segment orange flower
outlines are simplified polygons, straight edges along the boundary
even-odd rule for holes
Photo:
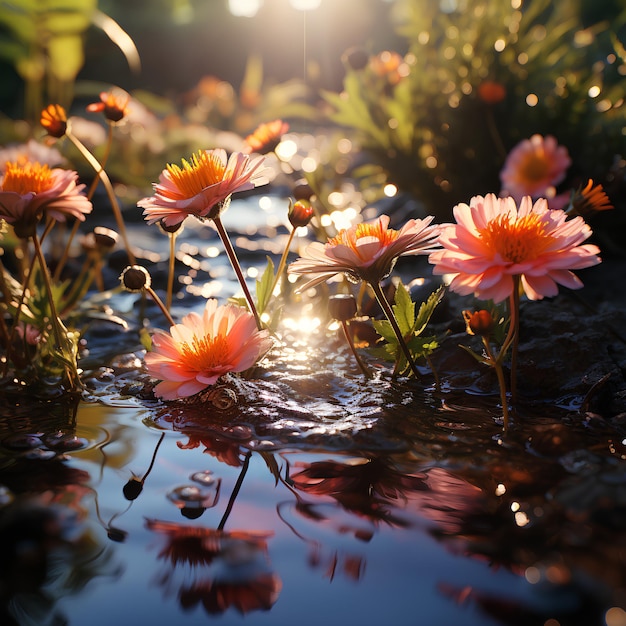
[[[339,273],[343,273],[355,280],[363,280],[370,283],[377,283],[390,273],[398,256],[425,254],[432,252],[439,231],[439,227],[429,226],[434,217],[428,217],[423,220],[409,220],[400,230],[388,229],[389,216],[383,215],[371,223],[362,223],[341,231],[325,244],[314,242],[307,246],[302,257],[290,265],[289,274],[317,274],[318,276],[310,280],[302,289],[315,285]]]
[[[154,195],[141,200],[136,204],[144,210],[144,217],[149,225],[160,221],[167,226],[178,224],[191,215],[201,218],[215,218],[219,213],[225,200],[233,193],[252,189],[268,182],[267,169],[262,167],[264,158],[259,156],[255,158],[245,154],[236,152],[227,159],[226,152],[222,149],[195,152],[190,161],[182,160],[182,167],[170,164],[162,172],[158,183],[154,185]]]
[[[128,105],[130,100],[130,95],[125,91],[116,88],[109,91],[100,93],[100,102],[89,104],[85,109],[90,112],[102,112],[107,120],[114,122],[118,122],[128,115],[129,111]]]
[[[497,104],[503,101],[506,96],[506,89],[502,84],[495,81],[483,81],[478,87],[478,95],[481,100],[487,104]]]
[[[504,195],[510,195],[518,202],[525,196],[529,196],[534,199],[541,197],[552,197],[555,193],[554,187],[564,179],[566,171],[571,164],[571,160],[565,147],[558,145],[556,139],[551,136],[543,137],[537,134],[518,144],[509,154],[500,175]]]
[[[180,324],[173,325],[168,333],[159,330],[152,336],[153,348],[145,357],[148,373],[162,380],[155,388],[155,394],[163,399],[170,400],[191,396],[216,383],[221,376],[230,372],[241,372],[253,366],[273,345],[267,330],[258,331],[253,314],[240,307],[230,304],[217,307],[217,300],[209,299],[202,317],[194,312],[185,316]]]
[[[370,67],[374,74],[386,80],[391,85],[396,85],[409,74],[409,67],[404,61],[403,57],[396,52],[390,51],[383,51],[370,59]]]
[[[581,245],[593,232],[580,216],[568,221],[565,211],[549,208],[544,198],[533,203],[529,196],[524,197],[518,209],[513,198],[498,198],[493,194],[471,198],[470,205],[460,204],[453,209],[457,224],[444,225],[439,240],[444,249],[432,253],[428,260],[435,265],[434,274],[454,274],[450,289],[464,295],[473,293],[480,299],[499,302],[511,295],[514,283],[513,276],[520,276],[524,291],[531,300],[557,295],[559,284],[574,289],[582,287],[582,282],[569,270],[586,268],[600,263],[599,250],[595,245]]]
[[[568,214],[579,215],[584,218],[598,211],[609,210],[614,208],[606,193],[605,193],[601,184],[594,185],[592,179],[590,179],[584,188],[580,187],[573,195],[571,202],[571,208],[568,210]]]
[[[281,138],[289,130],[289,124],[278,119],[271,122],[261,124],[256,128],[254,132],[246,137],[244,141],[245,143],[244,152],[247,153],[255,152],[261,154],[266,154],[273,151],[280,142]]]
[[[62,137],[65,135],[67,128],[67,115],[65,109],[61,106],[57,104],[52,104],[42,111],[40,119],[40,123],[50,136],[58,138]]]
[[[18,236],[25,237],[31,236],[36,223],[44,215],[58,221],[65,221],[67,217],[73,217],[81,221],[85,221],[85,214],[92,212],[92,204],[82,192],[86,185],[77,185],[78,176],[76,172],[56,168],[52,169],[37,162],[16,163],[18,162],[6,163],[6,171],[0,178],[0,217],[13,225]]]

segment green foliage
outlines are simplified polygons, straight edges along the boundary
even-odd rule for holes
[[[437,306],[441,301],[446,289],[442,286],[429,296],[427,300],[421,304],[416,316],[416,305],[412,300],[408,291],[402,283],[398,283],[392,308],[399,327],[414,360],[421,358],[427,358],[439,347],[439,342],[436,336],[422,336]],[[392,326],[388,320],[374,320],[373,324],[376,331],[386,343],[382,348],[377,348],[372,351],[380,357],[395,363],[394,373],[402,375],[410,371],[410,367],[404,355]]]
[[[74,82],[84,63],[84,38],[89,27],[94,23],[102,27],[127,56],[129,62],[137,56],[131,38],[111,19],[97,10],[98,0],[22,0],[18,2],[2,2],[0,6],[0,56],[12,64],[26,84],[26,118],[35,120],[45,103],[54,102],[67,107],[71,103]]]
[[[427,211],[446,221],[454,204],[468,201],[471,196],[500,190],[499,174],[507,153],[520,141],[534,134],[553,135],[568,148],[573,160],[570,187],[590,178],[602,183],[608,176],[615,155],[626,153],[625,139],[622,130],[626,122],[623,85],[626,63],[623,52],[626,39],[626,11],[616,12],[610,21],[596,23],[589,18],[591,3],[578,0],[557,3],[546,0],[507,3],[500,0],[458,0],[454,2],[398,0],[392,5],[398,32],[407,39],[408,52],[404,57],[388,52],[370,58],[366,64],[348,64],[342,94],[324,93],[325,100],[332,106],[331,120],[350,129],[373,163],[383,166],[391,183],[425,201]],[[488,82],[504,88],[502,100],[489,101],[480,91]]]
[[[257,312],[262,315],[265,311],[272,296],[272,290],[274,283],[275,270],[273,260],[267,255],[267,265],[262,275],[261,279],[256,281]]]

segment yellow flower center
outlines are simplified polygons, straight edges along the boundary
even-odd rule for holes
[[[520,178],[532,182],[544,180],[549,172],[549,162],[542,150],[541,152],[537,153],[537,152],[527,155],[520,167]]]
[[[371,237],[378,239],[382,246],[388,246],[398,238],[400,232],[393,229],[386,229],[380,221],[373,223],[363,223],[359,224],[353,229],[345,229],[339,232],[337,236],[328,240],[328,244],[332,246],[339,245],[348,246],[358,253],[357,242],[360,238]]]
[[[15,192],[21,195],[31,192],[38,193],[45,192],[53,186],[52,173],[48,165],[43,165],[37,162],[17,162],[7,162],[6,167],[4,180],[2,184],[2,190],[6,192]]]
[[[194,337],[191,345],[185,341],[181,347],[181,356],[184,363],[190,369],[200,372],[209,372],[218,366],[228,364],[228,360],[230,352],[229,343],[225,335],[218,335],[214,337]]]
[[[196,195],[206,188],[223,180],[225,168],[220,158],[216,154],[205,151],[200,151],[192,156],[190,161],[182,159],[182,168],[174,164],[168,164],[167,169],[174,183],[184,197],[190,198]]]
[[[554,240],[554,237],[546,233],[546,226],[537,213],[532,213],[512,221],[509,215],[501,215],[490,222],[484,229],[480,230],[480,237],[488,248],[497,253],[507,262],[520,263],[536,259]]]

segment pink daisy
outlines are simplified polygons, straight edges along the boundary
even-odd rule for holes
[[[543,137],[536,133],[529,139],[525,139],[511,150],[500,173],[503,195],[510,195],[518,202],[527,195],[534,199],[541,197],[553,197],[555,193],[555,186],[565,178],[566,171],[571,164],[571,160],[565,147],[558,145],[556,139],[552,136]]]
[[[545,199],[539,199],[534,204],[529,196],[523,198],[518,209],[513,198],[498,198],[492,193],[485,197],[477,196],[472,198],[469,205],[459,204],[453,209],[457,224],[444,225],[439,240],[444,249],[432,253],[428,260],[435,265],[434,274],[453,274],[450,289],[463,295],[474,293],[477,298],[499,302],[511,295],[514,283],[513,276],[520,276],[524,291],[531,300],[557,295],[559,284],[572,289],[582,288],[582,281],[569,270],[586,268],[600,263],[599,250],[595,245],[587,244],[581,245],[593,232],[580,216],[570,220],[563,210],[550,210]]]
[[[218,307],[216,299],[209,299],[202,316],[194,312],[185,316],[180,324],[173,325],[168,333],[158,330],[152,337],[152,350],[144,357],[148,373],[162,381],[155,388],[155,394],[163,399],[170,400],[191,396],[214,384],[223,375],[230,372],[241,372],[251,367],[271,348],[272,342],[267,330],[258,331],[254,316],[243,308],[229,304]]]
[[[189,161],[183,159],[181,167],[169,164],[162,172],[158,183],[154,185],[154,195],[140,200],[137,205],[144,209],[144,217],[149,225],[161,221],[166,226],[173,226],[180,223],[189,216],[212,218],[219,214],[220,204],[233,193],[252,189],[268,182],[267,168],[263,167],[264,156],[253,157],[239,152],[232,153],[228,159],[226,153],[222,148],[194,153]]]
[[[292,274],[317,274],[302,289],[315,285],[326,280],[339,273],[344,273],[355,280],[363,280],[370,283],[377,283],[390,273],[397,258],[404,255],[428,254],[433,251],[439,231],[439,227],[429,226],[434,217],[430,216],[422,220],[410,219],[400,230],[388,229],[389,216],[383,215],[372,222],[359,224],[343,230],[325,244],[314,242],[307,246],[302,257],[291,264],[288,272]]]
[[[11,162],[6,164],[4,175],[0,179],[0,217],[15,227],[18,236],[30,236],[32,230],[38,221],[44,215],[58,221],[65,221],[67,217],[72,217],[84,222],[86,214],[92,212],[92,204],[83,193],[85,185],[77,184],[78,174],[74,171],[57,168],[50,169],[48,165],[43,165],[38,162]]]

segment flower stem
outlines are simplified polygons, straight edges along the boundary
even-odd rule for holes
[[[135,264],[135,259],[128,239],[122,214],[109,177],[99,162],[80,140],[74,136],[71,132],[67,131],[66,135],[92,167],[102,182],[104,186],[111,204],[115,219],[122,238],[131,264]]]
[[[61,321],[58,315],[50,278],[48,269],[38,237],[35,233],[32,237],[35,251],[35,255],[40,266],[41,271],[48,298],[48,302],[50,309],[50,320],[56,345],[57,355],[65,365],[68,378],[73,389],[81,387],[75,356],[67,334],[67,330]]]
[[[500,359],[494,359],[494,368],[496,372],[500,390],[500,396],[503,413],[503,428],[505,432],[508,430],[509,420],[508,404],[507,400],[506,385],[502,365]]]
[[[175,322],[172,317],[168,310],[163,303],[156,292],[150,287],[144,287],[145,292],[148,294],[159,307],[171,326],[175,326]]]
[[[280,260],[279,265],[276,272],[270,293],[272,295],[275,290],[283,272],[285,267],[287,258],[296,230],[297,229],[293,228],[289,235],[287,243]]]
[[[393,329],[399,344],[408,363],[416,379],[420,379],[421,376],[414,361],[394,315],[393,310],[382,290],[379,283],[375,282],[371,282],[370,284],[378,301]]]
[[[352,338],[349,333],[347,321],[341,321],[343,332],[351,351],[354,356],[357,363],[361,371],[367,379],[372,379],[372,374],[363,362],[358,353],[354,345]]]
[[[217,531],[222,531],[231,512],[242,485],[248,469],[251,455],[252,454],[250,450],[247,451],[241,470],[228,502],[226,509],[217,527]]]
[[[511,394],[511,401],[515,403],[517,395],[517,367],[519,339],[519,318],[520,296],[520,276],[513,276],[514,284],[511,296],[510,313],[510,324],[513,328],[513,333],[511,359],[511,378],[510,382]]]
[[[176,249],[175,245],[176,239],[176,233],[168,233],[169,239],[169,266],[166,299],[166,307],[169,311],[172,305],[173,293],[173,287],[175,268],[175,264],[176,256],[175,258]]]
[[[263,327],[255,305],[244,278],[243,273],[234,249],[220,218],[217,216],[212,218],[217,230],[238,280],[243,291],[250,311],[254,316],[258,330],[262,330]]]

